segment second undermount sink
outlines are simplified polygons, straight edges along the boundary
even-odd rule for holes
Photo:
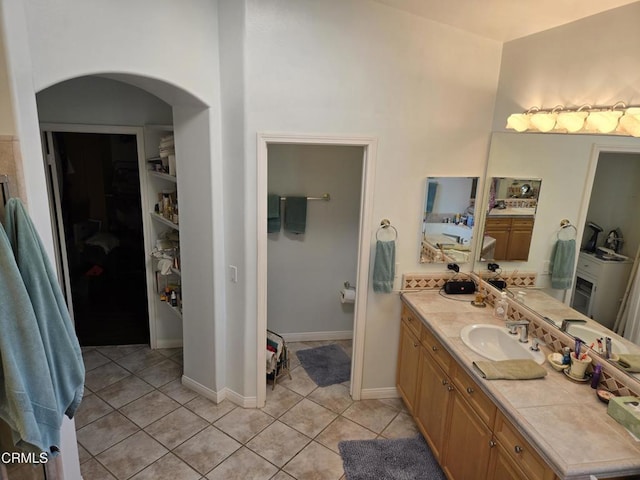
[[[519,342],[519,335],[510,335],[506,327],[490,324],[474,324],[464,327],[461,331],[460,336],[463,342],[475,352],[490,360],[532,359],[539,364],[543,364],[545,360],[545,354],[541,351],[530,351],[531,341],[524,343]]]
[[[575,337],[579,338],[589,346],[592,343],[596,344],[593,348],[597,351],[597,339],[606,337],[607,333],[593,328],[587,325],[579,323],[569,323],[566,330],[567,333]],[[616,339],[612,338],[612,353],[617,354],[625,354],[630,352],[624,344]]]

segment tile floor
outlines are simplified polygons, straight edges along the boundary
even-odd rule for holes
[[[407,437],[417,434],[416,426],[399,399],[351,401],[347,383],[318,388],[299,364],[296,355],[291,355],[292,379],[281,379],[273,390],[268,386],[266,406],[261,409],[244,409],[226,401],[216,404],[181,385],[182,353],[180,349],[152,350],[143,345],[82,348],[86,369],[86,393],[75,419],[82,474],[85,480],[129,479],[138,480],[235,480],[265,479],[336,480],[345,478],[338,450],[340,440]],[[299,342],[287,344],[291,352],[332,342]],[[337,341],[347,353],[351,355],[351,341]]]

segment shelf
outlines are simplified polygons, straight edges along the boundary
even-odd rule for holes
[[[182,320],[182,313],[181,309],[177,307],[173,307],[169,302],[163,301],[162,301],[167,307],[168,308],[172,310],[177,317],[181,320]]]
[[[174,223],[170,221],[164,217],[154,212],[150,212],[151,217],[155,220],[168,226],[176,230],[179,230],[179,225]]]
[[[148,174],[151,176],[157,177],[158,178],[176,183],[177,183],[177,177],[165,173],[159,172],[152,170],[148,170]]]

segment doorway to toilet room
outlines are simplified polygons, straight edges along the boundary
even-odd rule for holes
[[[56,229],[59,271],[63,273],[63,286],[81,346],[140,344],[149,344],[149,323],[139,171],[138,140],[136,134],[109,133],[61,132],[51,131],[44,134],[48,164],[46,170],[53,218]]]
[[[315,354],[330,355],[330,361],[341,356],[339,376],[327,371],[330,382],[344,384],[346,396],[359,401],[361,393],[370,244],[372,193],[376,139],[366,137],[353,137],[258,134],[258,242],[257,405],[262,407],[272,386],[265,381],[267,330],[282,336],[289,348],[293,380],[284,375],[283,383],[294,391],[328,385],[321,379],[314,378],[306,364],[315,360]],[[291,200],[304,205],[302,216],[291,215],[296,205]],[[347,302],[342,299],[343,290],[349,291]],[[306,349],[304,356],[296,353]]]

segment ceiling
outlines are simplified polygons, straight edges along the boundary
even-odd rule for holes
[[[441,23],[465,30],[486,38],[504,42],[556,27],[586,17],[628,4],[636,2],[638,0],[374,0],[380,3]]]

